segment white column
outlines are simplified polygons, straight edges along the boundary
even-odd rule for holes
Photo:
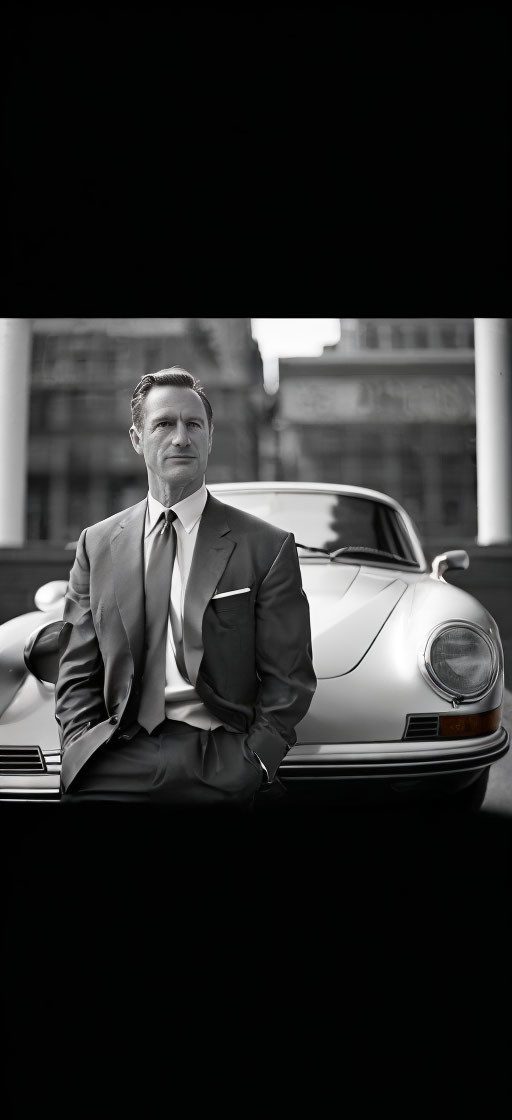
[[[28,425],[31,332],[30,319],[0,318],[0,547],[15,547],[24,544],[27,477]]]
[[[475,318],[475,379],[478,523],[478,543],[482,545],[512,542],[512,319]]]

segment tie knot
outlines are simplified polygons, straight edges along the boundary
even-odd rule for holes
[[[172,524],[177,518],[177,514],[172,509],[168,509],[161,515],[163,518],[163,525],[161,531],[163,533],[170,528]]]

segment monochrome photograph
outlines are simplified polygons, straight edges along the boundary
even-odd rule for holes
[[[5,397],[13,383],[21,425],[4,413],[2,492],[2,709],[0,735],[2,801],[72,804],[77,800],[240,807],[256,814],[309,805],[438,805],[454,811],[509,812],[512,793],[508,757],[510,696],[506,654],[512,639],[510,603],[510,323],[506,320],[35,319],[2,321],[2,372]],[[151,539],[169,545],[163,576],[149,567]],[[186,767],[176,769],[180,733],[185,734]],[[228,761],[233,747],[244,774]],[[156,530],[170,509],[173,523]]]

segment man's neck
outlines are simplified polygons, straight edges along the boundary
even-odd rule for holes
[[[152,496],[166,508],[173,506],[202,488],[204,484],[204,478],[194,485],[173,486],[158,479],[153,477],[148,479],[149,491]]]

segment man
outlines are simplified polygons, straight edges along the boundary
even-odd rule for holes
[[[282,759],[296,739],[294,727],[307,711],[317,684],[312,665],[308,602],[304,595],[293,535],[216,500],[205,488],[205,473],[213,435],[211,406],[198,382],[187,372],[175,367],[143,377],[133,393],[131,439],[136,453],[145,457],[149,490],[147,499],[81,532],[65,602],[59,675],[56,687],[56,716],[61,735],[63,801],[95,800],[249,807],[262,783],[272,783]]]

